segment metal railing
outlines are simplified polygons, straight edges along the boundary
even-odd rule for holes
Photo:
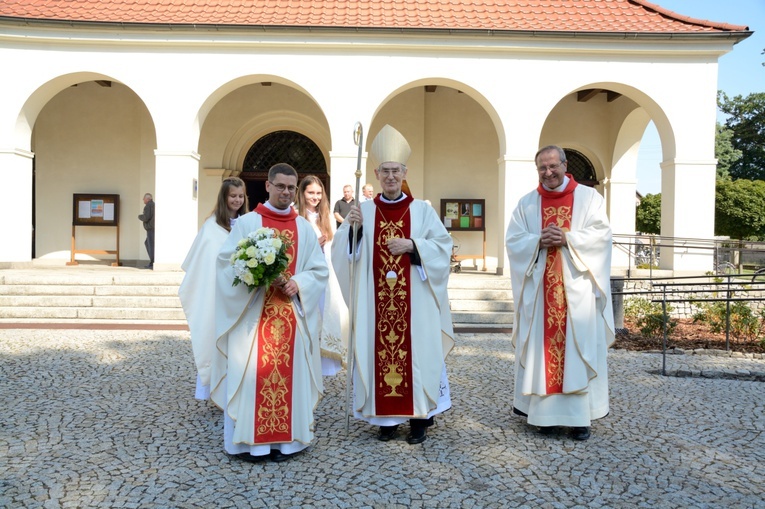
[[[765,302],[765,279],[752,281],[752,274],[735,273],[722,276],[690,276],[667,278],[612,278],[612,298],[621,299],[626,295],[637,296],[648,299],[654,303],[660,303],[662,307],[662,375],[666,375],[666,358],[668,347],[668,323],[671,317],[667,307],[673,303],[691,303],[700,307],[706,303],[725,302],[725,338],[726,351],[730,352],[731,316],[731,304],[735,302]],[[618,287],[625,283],[638,281],[649,281],[651,286],[651,290],[637,290],[619,291]],[[624,309],[621,301],[618,306],[614,305],[614,311]],[[624,279],[618,285],[614,286],[614,280]],[[618,322],[617,316],[614,321]]]
[[[613,234],[613,243],[616,248],[628,255],[629,262],[628,273],[634,268],[648,268],[650,278],[653,274],[653,269],[659,267],[662,248],[675,248],[690,249],[698,251],[711,251],[713,261],[708,269],[711,273],[720,274],[731,272],[741,272],[745,269],[756,271],[765,268],[765,242],[758,242],[735,240],[724,238],[707,239],[693,238],[671,237],[656,235],[635,235]]]

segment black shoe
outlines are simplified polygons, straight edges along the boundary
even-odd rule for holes
[[[149,264],[145,266],[144,265],[144,269],[153,269],[153,264]]]
[[[552,435],[554,434],[556,430],[556,426],[540,426],[539,428],[538,426],[539,433],[546,436]]]
[[[432,419],[429,425],[428,423],[429,419],[410,419],[410,432],[407,437],[407,442],[412,445],[421,443],[425,441],[427,437],[426,432],[428,426],[432,424]]]
[[[393,426],[380,426],[377,436],[378,440],[385,442],[389,441],[395,438],[398,427],[398,424]]]
[[[590,436],[590,427],[573,427],[571,433],[571,435],[574,440],[582,441],[587,440]]]
[[[528,417],[528,415],[517,408],[515,407],[513,407],[513,413],[516,415],[523,417]]]
[[[271,461],[276,462],[283,462],[288,460],[297,454],[297,453],[290,454],[286,454],[277,449],[272,449],[270,452],[270,457]]]
[[[248,453],[241,453],[232,455],[231,456],[239,460],[251,463],[258,463],[264,460],[269,457],[266,455],[258,456],[254,456]]]

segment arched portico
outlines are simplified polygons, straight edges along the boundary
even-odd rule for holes
[[[653,120],[664,134],[662,140],[665,157],[676,152],[674,132],[692,130],[689,123],[701,121],[691,114],[670,119],[659,103],[668,99],[664,93],[654,97],[631,86],[614,82],[599,82],[580,87],[573,93],[566,95],[551,112],[542,132],[540,145],[553,143],[582,151],[593,161],[601,184],[596,186],[606,199],[612,228],[615,234],[631,235],[635,233],[635,209],[637,156],[639,145],[649,121]],[[678,165],[673,158],[662,163],[662,236],[709,238],[713,235],[714,194],[702,202],[696,202],[698,195],[709,192],[709,171],[714,172],[714,162],[692,161]],[[666,269],[705,270],[711,262],[704,253],[692,253],[686,250],[667,247],[662,250],[661,267]],[[712,220],[703,225],[683,219],[691,208],[702,217],[712,215]],[[626,253],[617,249],[614,254],[614,267],[629,266]],[[681,186],[675,185],[682,174],[692,185]]]

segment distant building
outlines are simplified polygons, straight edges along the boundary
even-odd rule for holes
[[[502,274],[505,264],[503,234],[518,198],[536,186],[533,155],[540,146],[555,143],[568,150],[571,172],[606,196],[614,232],[634,234],[635,210],[630,204],[635,193],[638,146],[649,121],[655,122],[662,145],[662,191],[671,220],[662,222],[662,235],[701,238],[713,237],[715,164],[714,145],[718,59],[751,34],[747,27],[692,19],[641,0],[494,1],[376,2],[250,2],[73,0],[68,2],[17,1],[0,3],[0,46],[5,72],[0,84],[0,226],[0,263],[62,263],[71,257],[74,193],[119,194],[119,243],[122,260],[146,259],[140,215],[144,192],[154,193],[156,204],[155,269],[177,269],[204,218],[210,213],[222,177],[238,175],[246,180],[254,206],[263,194],[265,172],[273,162],[288,161],[302,174],[318,174],[335,201],[344,185],[355,182],[356,153],[352,128],[358,120],[364,126],[363,183],[374,178],[365,153],[381,126],[391,124],[404,134],[413,148],[408,181],[416,198],[429,199],[440,212],[441,198],[485,199],[486,266]],[[77,227],[77,248],[112,249],[116,239],[113,228]],[[663,266],[706,267],[705,255],[661,253]],[[454,230],[464,254],[482,251],[482,235]]]

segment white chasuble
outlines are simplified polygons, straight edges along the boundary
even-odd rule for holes
[[[608,401],[607,350],[614,340],[613,315],[610,290],[611,231],[607,219],[604,199],[593,189],[580,185],[575,188],[570,228],[566,235],[567,246],[560,248],[562,272],[567,308],[562,389],[559,394],[547,394],[544,341],[544,278],[547,249],[540,248],[542,221],[541,194],[536,190],[524,196],[513,213],[506,235],[506,246],[510,264],[515,313],[512,341],[515,347],[515,385],[514,406],[528,415],[528,424],[543,426],[589,426],[591,420],[605,416],[609,410]]]

